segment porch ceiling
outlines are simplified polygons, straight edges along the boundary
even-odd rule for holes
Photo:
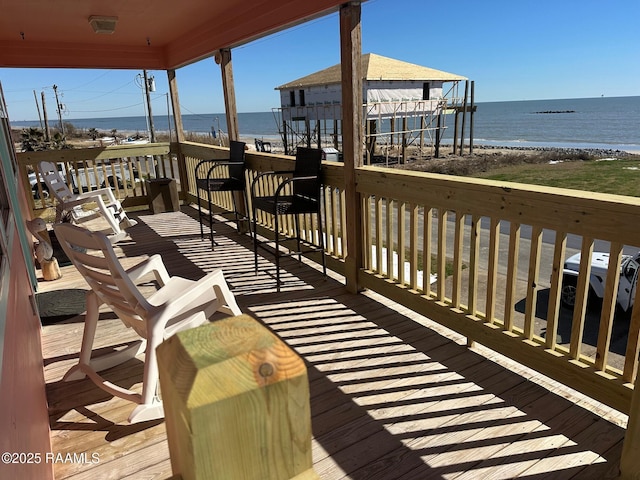
[[[183,0],[179,2],[172,0],[94,0],[83,2],[75,0],[8,0],[0,3],[0,67],[104,68],[167,69],[177,68],[212,55],[217,49],[233,47],[315,17],[335,11],[344,0],[315,0],[311,2],[295,0]],[[114,34],[95,34],[89,22],[91,16],[117,17]]]

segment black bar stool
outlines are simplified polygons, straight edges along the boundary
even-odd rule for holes
[[[195,173],[201,238],[204,238],[202,218],[207,216],[202,210],[200,191],[207,191],[208,218],[210,229],[210,238],[213,249],[215,245],[213,231],[212,192],[231,192],[233,207],[233,212],[221,212],[222,217],[230,214],[234,217],[218,222],[225,223],[235,221],[238,226],[241,220],[248,220],[247,216],[238,210],[235,192],[242,192],[242,196],[245,203],[245,212],[247,203],[245,184],[245,142],[230,141],[230,155],[228,159],[213,159],[200,161],[195,168]]]
[[[277,291],[280,291],[280,258],[284,256],[292,256],[314,251],[321,252],[323,272],[326,276],[326,263],[324,253],[324,238],[321,209],[322,204],[321,197],[322,192],[321,173],[322,150],[318,149],[298,147],[294,170],[290,171],[281,171],[265,172],[257,176],[251,184],[251,198],[253,218],[254,252],[255,268],[256,274],[258,267],[258,248],[266,249],[266,242],[259,242],[257,234],[257,217],[255,213],[259,210],[274,215],[275,233],[275,247],[276,279]],[[300,233],[299,216],[305,214],[317,214],[318,236],[318,246],[309,239],[301,239]],[[295,237],[288,237],[280,232],[280,223],[279,218],[284,215],[293,215],[295,226]],[[259,195],[259,186],[266,177],[276,178],[277,184],[274,195]],[[280,248],[281,242],[296,239],[297,250],[289,248],[288,253],[283,253]]]

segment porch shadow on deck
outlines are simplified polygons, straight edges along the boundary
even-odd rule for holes
[[[195,210],[184,206],[182,212],[137,216],[139,224],[130,230],[132,241],[120,245],[125,256],[161,253],[171,273],[195,279],[220,266],[242,309],[270,327],[305,359],[309,373],[314,441],[313,452],[315,471],[324,479],[385,479],[570,478],[591,479],[616,478],[626,417],[481,348],[468,349],[463,338],[371,292],[349,295],[336,274],[326,279],[308,263],[285,258],[282,293],[276,293],[271,260],[260,257],[260,274],[253,273],[253,253],[249,235],[240,235],[227,225],[216,224],[218,246],[212,251],[207,237],[201,241]],[[104,393],[87,380],[62,384],[59,380],[79,349],[82,330],[81,316],[61,324],[43,327],[43,347],[54,453],[100,453],[98,464],[56,464],[56,478],[168,478],[171,473],[163,421],[134,425],[125,424],[131,404]],[[102,348],[133,339],[110,312],[101,314]],[[135,360],[109,371],[110,378],[127,386],[140,384],[143,362]],[[65,278],[41,284],[41,291],[78,287],[78,280],[71,267],[64,267]]]

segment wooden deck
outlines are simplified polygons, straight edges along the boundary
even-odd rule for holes
[[[196,279],[221,266],[242,310],[268,325],[306,360],[310,380],[314,466],[321,479],[492,479],[515,478],[538,479],[600,479],[617,477],[626,417],[479,347],[467,348],[465,339],[412,312],[370,292],[349,295],[336,274],[324,279],[316,265],[286,259],[282,293],[276,293],[272,259],[262,257],[258,276],[253,272],[253,254],[249,237],[239,235],[227,225],[216,225],[218,246],[212,252],[208,239],[200,240],[199,226],[192,209],[184,207],[182,212],[137,216],[139,224],[130,230],[132,241],[119,245],[127,257],[161,252],[170,273]],[[55,465],[56,479],[166,479],[172,475],[163,421],[129,425],[126,420],[133,404],[107,395],[87,380],[62,384],[61,377],[73,363],[79,349],[83,326],[82,315],[44,325],[42,338],[53,453],[58,455]],[[62,308],[50,316],[80,310],[86,285],[72,267],[63,267],[63,279],[40,283],[39,303],[45,313],[52,303]],[[133,338],[111,312],[103,312],[98,333],[101,347],[111,348]],[[135,360],[111,370],[107,376],[125,386],[140,385],[143,362]]]

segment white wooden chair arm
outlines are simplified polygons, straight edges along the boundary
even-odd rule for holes
[[[116,200],[112,190],[109,188],[100,188],[100,189],[79,193],[76,197],[76,199],[83,199],[87,200],[98,196],[106,195],[109,201],[108,205],[109,204],[115,204]]]
[[[161,287],[165,286],[169,282],[170,277],[160,255],[156,254],[144,260],[135,266],[125,271],[131,280],[135,283],[142,277],[147,274],[153,272],[156,279]]]
[[[177,317],[180,313],[188,315],[190,314],[188,310],[183,312],[186,307],[193,304],[193,299],[203,294],[208,290],[214,289],[218,303],[217,309],[225,312],[231,315],[239,315],[242,313],[237,304],[233,295],[228,288],[221,269],[217,269],[192,284],[192,288],[180,296],[172,298],[170,302],[157,306],[161,313],[161,317],[169,319]],[[161,320],[161,324],[166,323]]]
[[[64,208],[72,208],[78,205],[82,205],[87,203],[93,200],[91,197],[83,198],[78,198],[68,197],[64,199]]]

